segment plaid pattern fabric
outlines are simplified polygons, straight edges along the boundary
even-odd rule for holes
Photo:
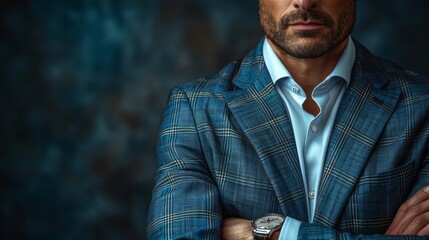
[[[307,218],[306,200],[293,131],[286,107],[271,81],[263,60],[261,43],[243,61],[230,64],[217,74],[178,86],[171,91],[161,127],[158,148],[158,170],[148,220],[148,239],[220,239],[222,219],[228,217],[237,217],[249,219],[271,212],[282,214],[305,222]],[[342,100],[334,126],[323,171],[314,224],[303,224],[299,234],[301,239],[347,239],[362,233],[370,239],[379,237],[388,227],[400,205],[422,187],[429,184],[428,146],[429,142],[429,78],[403,70],[391,63],[374,57],[363,47],[356,43],[357,53],[351,83]]]

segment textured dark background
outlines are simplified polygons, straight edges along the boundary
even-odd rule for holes
[[[257,14],[257,1],[240,0],[16,0],[1,1],[0,48],[0,124],[0,239],[144,239],[147,209],[150,199],[155,169],[155,146],[160,118],[169,89],[174,85],[217,70],[230,61],[244,56],[261,38]],[[359,0],[358,21],[353,35],[378,55],[391,59],[412,70],[428,73],[429,53],[427,45],[429,39],[427,11],[429,0]]]

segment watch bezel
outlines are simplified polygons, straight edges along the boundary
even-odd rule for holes
[[[263,216],[257,218],[251,221],[252,226],[253,230],[253,236],[256,237],[270,237],[272,233],[279,229],[283,224],[285,220],[285,217],[279,214],[274,213],[270,213]],[[273,227],[269,227],[258,226],[257,221],[261,219],[262,218],[270,218],[268,217],[273,217],[280,218],[281,220],[281,222],[277,225]]]

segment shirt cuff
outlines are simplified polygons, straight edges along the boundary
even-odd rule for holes
[[[279,240],[297,240],[300,226],[301,224],[301,222],[292,218],[288,217],[286,217],[286,218],[280,233]]]

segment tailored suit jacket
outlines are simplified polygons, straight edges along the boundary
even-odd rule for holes
[[[341,101],[332,132],[323,169],[314,223],[307,223],[308,217],[304,187],[293,131],[287,108],[272,82],[264,62],[261,42],[245,59],[228,65],[217,74],[178,86],[171,91],[161,127],[157,152],[158,169],[148,219],[148,239],[220,239],[222,219],[229,217],[251,219],[272,212],[291,217],[303,222],[299,231],[298,239],[421,239],[417,237],[388,237],[382,235],[388,228],[401,204],[429,183],[429,81],[427,77],[403,69],[390,62],[374,57],[361,44],[356,43],[356,60],[353,68],[351,81]]]

